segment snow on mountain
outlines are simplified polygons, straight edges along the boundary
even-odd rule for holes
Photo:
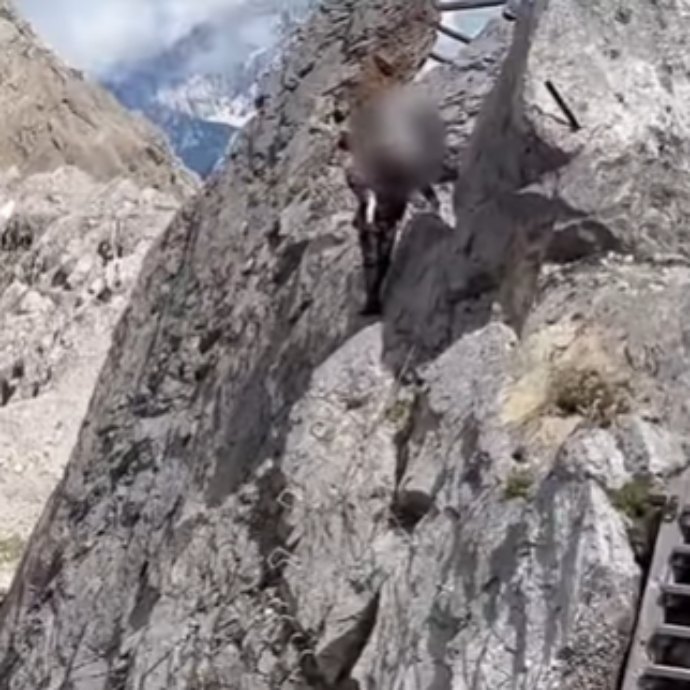
[[[203,178],[222,165],[236,134],[253,115],[258,81],[279,57],[293,29],[303,21],[320,0],[244,0],[232,4],[222,15],[196,25],[168,47],[154,54],[125,63],[120,62],[98,77],[126,107],[139,112],[159,126],[167,135],[174,150],[185,165]],[[476,34],[497,9],[460,12],[444,20],[470,34]],[[461,47],[456,43],[440,35],[437,50],[451,58]]]
[[[225,124],[232,128],[239,129],[250,119],[252,111],[252,99],[248,94],[240,93],[232,97],[232,93],[237,91],[229,81],[220,75],[192,75],[182,87],[162,87],[157,94],[158,103],[165,107],[178,112],[210,122]]]
[[[203,178],[211,173],[222,161],[236,133],[253,115],[258,80],[278,56],[291,29],[308,15],[308,11],[316,4],[315,0],[251,0],[229,10],[221,20],[198,25],[167,49],[147,59],[115,66],[101,80],[126,107],[139,112],[154,122],[167,134],[173,148],[184,163]]]

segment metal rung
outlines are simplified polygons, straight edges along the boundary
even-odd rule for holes
[[[455,64],[453,60],[445,57],[433,51],[429,54],[429,58],[434,60],[442,64],[446,64],[451,65]]]
[[[659,688],[662,681],[671,681],[663,687],[690,687],[690,668],[654,663],[655,648],[654,639],[665,635],[672,639],[690,640],[690,628],[665,623],[668,618],[669,595],[682,598],[685,606],[690,605],[690,585],[666,581],[673,573],[673,557],[690,553],[684,537],[681,521],[675,518],[678,511],[669,511],[675,514],[666,517],[660,524],[650,565],[645,589],[642,596],[634,633],[620,690],[639,690],[643,688]],[[690,496],[690,471],[685,471],[682,476],[674,480],[671,495],[661,507],[665,512],[672,504],[675,495],[677,504],[687,503]]]
[[[438,32],[448,36],[448,37],[464,44],[468,44],[472,42],[472,38],[460,32],[439,23],[435,26]]]
[[[659,587],[663,594],[667,594],[671,595],[678,596],[690,597],[690,585],[671,583],[663,582],[659,583]]]
[[[672,552],[672,556],[685,556],[690,557],[690,544],[684,544],[680,545],[673,546]]]
[[[452,11],[459,11],[471,9],[477,9],[494,7],[498,7],[505,4],[507,0],[447,0],[443,1],[439,0],[436,4],[436,9],[441,12]]]
[[[660,665],[654,664],[644,669],[643,678],[665,679],[670,680],[690,681],[690,669],[685,668]]]
[[[686,639],[690,639],[690,627],[680,625],[668,624],[662,624],[655,629],[653,635],[662,635],[677,638]]]

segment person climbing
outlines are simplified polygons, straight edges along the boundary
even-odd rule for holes
[[[381,313],[381,290],[390,265],[398,225],[405,215],[408,201],[404,193],[393,186],[385,189],[380,185],[373,191],[370,182],[364,179],[354,165],[346,166],[346,182],[358,200],[353,223],[358,235],[363,268],[366,300],[360,314],[365,315],[376,315]]]
[[[396,83],[394,68],[379,56],[373,56],[377,73],[373,88],[370,80],[364,79],[350,109],[348,129],[340,135],[338,146],[350,156],[345,166],[345,179],[357,202],[353,223],[358,232],[365,277],[366,301],[361,313],[365,315],[379,314],[381,310],[381,289],[389,268],[397,230],[413,194],[421,193],[434,213],[440,213],[440,202],[432,185],[452,181],[456,176],[455,168],[447,160],[446,134],[445,125],[436,104],[412,84]]]

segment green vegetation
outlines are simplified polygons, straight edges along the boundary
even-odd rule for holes
[[[653,492],[653,485],[651,479],[637,477],[624,484],[621,488],[610,492],[612,503],[617,510],[633,521],[645,521],[651,518],[658,509],[658,500]]]
[[[511,471],[506,480],[504,487],[504,496],[505,500],[524,499],[529,498],[535,481],[532,473],[529,469],[523,468],[516,468]]]
[[[558,414],[565,416],[579,415],[603,427],[610,426],[617,416],[630,411],[630,389],[625,383],[611,380],[596,369],[590,368],[565,368],[555,372],[552,378],[550,387],[553,406]]]
[[[651,560],[660,523],[667,506],[666,496],[657,492],[652,480],[646,477],[635,477],[618,489],[609,492],[612,505],[623,515],[628,519],[628,536],[637,560],[643,567],[647,567]]]
[[[0,565],[12,564],[20,559],[24,551],[25,543],[18,535],[10,535],[6,537],[0,537]]]
[[[402,431],[408,428],[412,420],[414,405],[414,399],[398,399],[386,408],[385,413],[385,419],[398,431]]]

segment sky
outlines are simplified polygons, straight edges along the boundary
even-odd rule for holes
[[[154,54],[167,47],[199,23],[209,20],[252,0],[14,0],[24,17],[29,20],[45,42],[73,66],[94,73],[101,73],[114,64]]]
[[[96,75],[105,73],[112,65],[152,55],[169,46],[200,22],[209,21],[231,10],[259,2],[259,0],[15,0],[18,7],[49,46],[71,65]],[[485,10],[457,13],[453,20],[454,25],[460,23],[465,31],[474,34],[488,18]]]

